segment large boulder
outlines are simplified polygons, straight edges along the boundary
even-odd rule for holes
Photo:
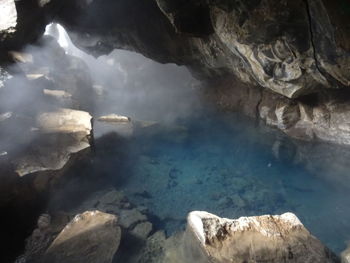
[[[187,227],[183,237],[183,241],[177,254],[181,262],[203,262],[207,263],[211,262],[219,263],[230,262],[234,263],[251,262],[273,262],[277,263],[284,262],[304,263],[311,262],[316,263],[339,262],[339,259],[308,231],[294,214],[288,213],[273,216],[269,215],[250,217],[242,217],[238,219],[229,219],[221,218],[206,212],[195,211],[189,214],[187,220]]]
[[[17,156],[14,161],[17,174],[21,176],[42,171],[53,171],[62,169],[70,159],[72,155],[90,147],[91,133],[92,129],[91,120],[91,115],[87,112],[61,108],[55,111],[42,113],[37,116],[35,129],[32,132],[37,134],[36,139],[30,142],[28,147]]]
[[[43,262],[48,262],[57,263],[61,262],[72,263],[82,262],[89,263],[105,263],[112,262],[113,257],[119,247],[121,234],[121,230],[117,225],[117,217],[114,215],[104,213],[97,211],[88,211],[81,214],[77,215],[61,232],[46,251]]]

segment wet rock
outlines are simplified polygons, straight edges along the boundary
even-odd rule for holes
[[[153,227],[151,223],[149,222],[144,222],[137,224],[130,232],[130,234],[137,238],[144,240],[148,237],[151,232]]]
[[[150,199],[154,197],[147,191],[145,189],[144,191],[135,193],[134,195],[145,199]]]
[[[114,214],[118,215],[120,213],[121,209],[125,208],[126,204],[129,202],[123,193],[114,189],[107,189],[107,190],[91,194],[75,209],[70,213],[80,213],[87,210],[96,209],[102,212]]]
[[[136,209],[132,209],[130,210],[122,210],[120,213],[120,217],[119,215],[120,220],[119,222],[122,227],[126,229],[127,229],[136,224],[136,223],[143,222],[147,220],[147,217],[141,213]]]
[[[77,215],[61,232],[46,251],[44,257],[43,262],[92,262],[112,262],[113,257],[119,246],[121,234],[121,230],[117,225],[117,217],[114,215],[104,213],[97,211],[89,211],[82,214]]]
[[[138,262],[142,263],[146,263],[150,262],[155,263],[160,263],[165,262],[164,259],[164,246],[166,239],[164,232],[160,231],[158,231],[151,236],[147,239],[146,244],[142,250],[139,257]]]
[[[188,222],[186,231],[183,237],[183,250],[179,252],[180,258],[183,256],[183,262],[339,262],[339,259],[331,252],[318,240],[309,233],[294,214],[288,213],[276,216],[271,216],[243,217],[233,220],[218,217],[206,212],[191,212],[188,217]]]

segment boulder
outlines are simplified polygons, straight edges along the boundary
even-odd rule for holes
[[[20,176],[41,171],[50,171],[62,169],[69,160],[72,155],[90,147],[90,139],[92,127],[90,114],[87,112],[61,108],[56,111],[39,114],[36,119],[36,128],[31,131],[36,134],[36,139],[31,142],[25,151],[21,152],[18,157],[16,157],[14,161],[18,175]]]
[[[114,215],[108,214],[97,211],[88,211],[81,214],[77,215],[61,232],[55,239],[45,253],[43,262],[57,262],[75,263],[79,262],[92,263],[105,263],[112,262],[113,257],[119,246],[121,234],[121,230],[117,225],[118,218]]]
[[[291,213],[287,213],[280,215],[269,215],[249,217],[242,217],[238,219],[231,219],[221,218],[206,212],[196,211],[189,214],[187,220],[187,227],[182,239],[182,247],[178,252],[179,257],[185,262],[211,262],[215,263],[226,262],[238,263],[247,262],[287,262],[314,263],[339,262],[338,258],[307,230],[295,215]]]
[[[99,121],[108,122],[114,123],[113,122],[117,123],[124,122],[129,122],[132,120],[128,117],[116,114],[110,114],[108,115],[102,116],[98,118]]]
[[[350,248],[349,246],[346,250],[341,253],[341,263],[350,263]]]

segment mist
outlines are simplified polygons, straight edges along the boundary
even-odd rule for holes
[[[173,125],[180,120],[186,119],[199,113],[202,107],[199,96],[198,83],[185,67],[172,64],[160,64],[136,53],[124,50],[115,50],[110,54],[96,58],[75,47],[64,28],[58,24],[49,24],[44,35],[36,44],[26,46],[21,52],[10,52],[10,56],[16,63],[9,68],[12,78],[0,92],[0,123],[3,127],[0,135],[0,153],[19,153],[37,138],[35,117],[40,113],[52,111],[58,108],[67,108],[87,111],[96,119],[102,115],[115,114],[127,116],[133,120],[157,122],[166,125]]]
[[[94,102],[93,114],[97,116],[111,113],[115,113],[128,116],[133,119],[172,123],[181,118],[187,118],[197,112],[200,108],[200,101],[196,87],[197,82],[185,67],[172,64],[161,64],[151,60],[140,54],[124,50],[115,50],[110,54],[97,58],[97,59],[87,54],[75,47],[63,27],[58,24],[52,24],[48,26],[45,34],[55,37],[60,45],[66,52],[66,54],[78,57],[84,61],[89,68],[93,84],[93,88],[97,98]]]

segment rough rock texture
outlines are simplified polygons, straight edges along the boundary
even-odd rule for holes
[[[32,262],[40,258],[40,257],[46,250],[52,241],[51,216],[47,214],[44,214],[39,217],[37,224],[37,228],[33,232],[31,236],[26,240],[25,253],[21,256],[16,259],[15,263]]]
[[[157,232],[147,239],[144,247],[135,254],[134,258],[131,262],[146,262],[159,263],[163,262],[172,263],[196,263],[247,262],[251,263],[266,262],[272,263],[291,262],[309,263],[314,262],[340,262],[340,260],[319,241],[309,233],[295,215],[291,213],[273,216],[269,215],[252,217],[242,217],[234,220],[222,218],[206,212],[195,211],[188,214],[186,231],[174,234],[170,237],[166,238],[163,232]]]
[[[79,152],[90,147],[90,134],[92,129],[91,124],[91,116],[86,112],[67,109],[60,109],[57,111],[44,113],[39,115],[37,118],[37,129],[35,132],[39,133],[38,141],[33,141],[29,147],[29,151],[25,151],[18,156],[14,161],[17,173],[22,176],[40,171],[54,170],[58,170],[62,169],[69,159],[72,154]]]
[[[347,248],[346,250],[341,253],[341,262],[344,263],[349,263],[350,261],[350,248]]]
[[[98,211],[118,217],[118,226],[121,230],[121,242],[118,250],[114,257],[114,262],[138,262],[132,260],[140,257],[141,250],[145,247],[149,237],[152,233],[153,227],[152,223],[148,221],[144,207],[136,207],[128,201],[127,197],[120,191],[118,191],[111,187],[103,188],[102,190],[98,187],[98,191],[93,191],[92,185],[86,189],[78,189],[72,186],[73,192],[65,189],[63,193],[56,192],[51,195],[51,201],[48,209],[51,211],[52,223],[50,227],[53,238],[78,214],[82,214],[86,211]],[[86,188],[80,181],[79,186]],[[77,200],[71,200],[73,195]],[[79,190],[79,196],[75,193]],[[71,185],[71,181],[66,183]]]
[[[117,217],[114,215],[104,213],[97,211],[89,211],[82,214],[77,215],[61,232],[46,251],[43,262],[72,262],[105,263],[112,262],[113,257],[119,246],[121,234],[121,230],[117,225]]]
[[[17,12],[15,4],[16,3],[12,0],[3,0],[0,7],[1,16],[0,19],[0,36],[1,36],[0,40],[4,39],[8,37],[15,31],[15,28],[17,24]]]
[[[3,249],[9,252],[3,256],[11,258],[21,252],[22,248],[20,242],[26,238],[28,229],[32,229],[39,214],[43,212],[48,193],[52,190],[52,186],[57,185],[71,166],[76,162],[83,161],[89,155],[92,131],[91,117],[89,113],[79,110],[87,108],[85,103],[92,105],[82,97],[89,96],[89,86],[91,89],[91,81],[85,64],[78,59],[65,55],[64,50],[51,38],[46,37],[34,46],[28,46],[24,50],[7,52],[6,59],[0,61],[16,61],[15,65],[0,67],[0,163],[1,185],[0,208],[4,211],[9,211],[8,216],[1,219],[1,223],[5,225],[16,225],[16,232],[9,228],[3,231],[0,242],[6,244]],[[5,53],[0,48],[0,58]],[[73,96],[59,96],[63,93]],[[4,263],[13,260],[5,258]],[[83,103],[76,103],[81,98]]]
[[[344,0],[331,1],[321,0],[302,0],[292,1],[257,0],[251,1],[207,0],[174,1],[166,0],[140,1],[134,0],[124,1],[52,1],[16,1],[18,21],[15,36],[24,43],[36,38],[43,29],[44,24],[53,19],[63,24],[69,32],[71,38],[80,48],[95,55],[106,54],[117,48],[133,50],[158,61],[166,63],[171,62],[188,66],[195,76],[202,80],[216,80],[229,75],[232,83],[240,83],[240,90],[231,98],[236,102],[241,93],[248,93],[258,85],[264,92],[263,101],[263,106],[258,109],[242,103],[245,111],[283,130],[288,134],[306,139],[319,139],[347,145],[350,141],[347,127],[348,115],[347,99],[342,103],[337,100],[349,95],[350,75],[349,71],[350,57],[349,3]],[[3,45],[16,47],[18,41],[5,40],[0,40]],[[312,103],[303,104],[305,97],[312,93],[311,102],[317,101],[317,109]],[[10,16],[2,21],[3,29],[14,21]],[[311,119],[303,113],[309,108],[313,114]],[[6,6],[13,11],[13,1],[6,1]],[[249,98],[259,102],[261,98],[252,94]],[[274,106],[266,108],[264,102],[269,103],[274,100]],[[282,94],[282,104],[279,103],[280,97],[273,94]],[[316,99],[318,95],[327,97],[323,100]],[[218,86],[209,85],[211,89],[217,90]],[[27,30],[29,25],[35,30]],[[283,100],[284,96],[292,100]],[[28,23],[35,18],[35,23]],[[52,91],[45,94],[53,95]]]
[[[113,122],[117,123],[122,122],[130,122],[131,120],[130,118],[125,116],[114,114],[110,114],[108,115],[102,116],[98,118],[99,121],[106,122],[110,122],[114,123]]]
[[[279,262],[315,262],[339,262],[339,260],[318,240],[309,233],[295,215],[291,213],[287,213],[276,216],[271,216],[243,217],[233,220],[221,218],[206,212],[195,211],[188,214],[188,222],[186,231],[184,235],[182,255],[184,258],[185,262]]]
[[[44,33],[45,27],[52,19],[52,16],[62,8],[63,1],[51,0],[28,0],[24,1],[12,0],[2,0],[0,4],[0,10],[1,14],[0,23],[0,50],[3,51],[18,49],[22,48],[26,44],[34,42]]]
[[[349,31],[345,24],[349,23],[348,4],[341,0],[333,4],[321,0],[275,1],[271,0],[241,1],[212,0],[208,1],[197,0],[173,2],[168,0],[156,0],[152,1],[123,1],[103,3],[92,1],[70,2],[64,12],[58,13],[56,19],[65,25],[69,31],[73,41],[81,48],[91,53],[104,54],[116,48],[122,48],[136,51],[161,62],[173,62],[187,65],[200,80],[215,80],[222,78],[238,86],[230,97],[230,103],[237,110],[242,110],[252,116],[263,119],[267,124],[272,125],[295,137],[310,140],[317,139],[348,145],[350,141],[349,131],[346,127],[349,117],[347,103],[343,95],[349,93]],[[220,90],[220,84],[209,82],[209,87],[214,94]],[[73,10],[79,14],[79,20],[70,15]],[[304,97],[311,93],[310,99],[306,104]],[[104,13],[102,20],[98,13]],[[250,101],[246,102],[247,94]],[[310,108],[311,116],[307,115]],[[119,16],[115,15],[117,9]],[[127,13],[128,19],[123,15]],[[89,34],[84,33],[89,29]]]
[[[96,1],[71,1],[63,12],[58,14],[57,19],[73,31],[73,40],[83,49],[98,53],[106,53],[115,48],[125,48],[137,51],[158,60],[186,64],[203,76],[210,77],[227,73],[233,74],[242,81],[255,85],[260,85],[282,95],[293,98],[321,89],[349,86],[349,74],[347,68],[349,62],[347,37],[349,33],[343,24],[346,19],[347,11],[341,7],[341,2],[332,5],[322,0],[275,1],[271,0],[241,1],[212,0],[208,1],[197,0],[173,2],[169,0],[155,0],[157,6],[151,1],[142,2],[133,0],[103,3]],[[80,34],[80,30],[88,28],[91,34]],[[73,10],[81,16],[70,16]],[[102,20],[98,13],[104,13]],[[334,16],[336,12],[340,13],[339,17]],[[123,15],[128,13],[128,19]]]
[[[59,170],[67,163],[71,155],[89,147],[90,137],[92,131],[91,116],[80,109],[89,110],[93,108],[91,101],[92,84],[87,66],[80,59],[66,55],[64,51],[58,44],[56,40],[50,37],[45,37],[34,46],[28,46],[20,52],[14,51],[8,52],[8,58],[17,63],[2,73],[4,87],[0,89],[0,120],[1,134],[0,147],[1,151],[7,153],[19,175],[23,175],[40,171]]]
[[[262,120],[262,123],[278,128],[288,135],[295,138],[310,141],[314,140],[330,142],[343,145],[350,145],[350,132],[348,128],[350,109],[348,105],[348,95],[341,91],[336,91],[328,94],[310,95],[299,100],[292,100],[259,87],[241,83],[234,78],[229,77],[211,83],[216,89],[212,89],[207,91],[205,96],[223,110],[235,111],[242,112],[251,117]]]

